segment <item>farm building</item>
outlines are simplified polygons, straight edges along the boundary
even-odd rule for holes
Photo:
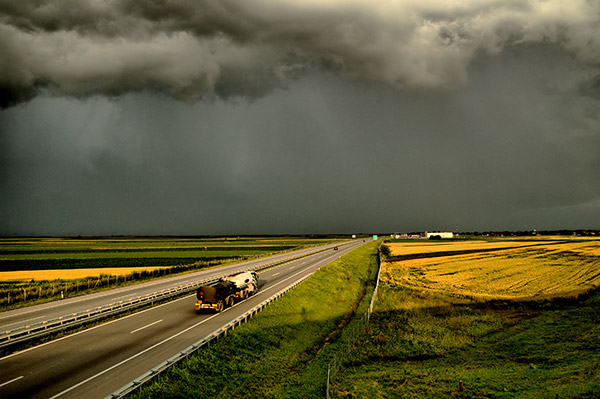
[[[428,239],[432,239],[439,238],[444,239],[449,238],[453,238],[454,236],[455,235],[451,232],[425,232],[425,237]]]

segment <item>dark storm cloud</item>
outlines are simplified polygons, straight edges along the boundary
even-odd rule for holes
[[[146,93],[127,95],[111,102],[99,96],[82,101],[42,97],[0,113],[3,167],[0,171],[2,232],[23,234],[232,234],[403,231],[442,229],[486,230],[491,229],[597,228],[600,224],[600,104],[592,97],[580,95],[580,84],[593,74],[570,54],[553,46],[526,46],[476,59],[469,70],[470,81],[463,89],[432,95],[400,94],[389,86],[348,81],[317,72],[295,81],[290,87],[248,104],[216,101],[186,105]]]
[[[600,64],[599,2],[591,1],[487,1],[467,2],[461,1],[421,2],[404,0],[374,4],[368,1],[208,1],[45,1],[41,0],[20,2],[1,0],[0,5],[0,48],[6,56],[0,62],[0,88],[3,107],[28,99],[43,89],[52,93],[79,96],[98,94],[112,96],[147,90],[161,92],[179,99],[192,100],[213,96],[256,97],[264,95],[274,88],[284,86],[303,71],[328,66],[345,76],[382,82],[398,89],[420,90],[459,87],[467,82],[469,65],[479,52],[495,54],[514,44],[546,42],[553,43],[575,54],[582,63]]]
[[[453,229],[599,228],[600,224],[600,23],[600,1],[390,1],[204,1],[0,1],[0,114],[0,234],[233,234],[398,231]]]

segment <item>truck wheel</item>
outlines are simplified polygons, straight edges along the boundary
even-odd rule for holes
[[[224,306],[224,302],[221,300],[219,300],[217,304],[217,312],[221,312],[223,310]]]
[[[228,307],[232,307],[234,304],[234,299],[233,297],[229,297],[227,301],[227,303]]]

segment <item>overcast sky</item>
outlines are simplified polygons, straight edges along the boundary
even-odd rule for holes
[[[375,233],[446,229],[457,230],[600,229],[600,0],[451,0],[427,1],[255,0],[185,1],[103,0],[0,1],[0,235],[175,234]]]

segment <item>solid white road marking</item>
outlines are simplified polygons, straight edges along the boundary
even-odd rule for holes
[[[145,326],[139,328],[130,332],[132,334],[139,331],[156,324],[161,322],[164,320],[162,319],[157,321],[156,321]]]
[[[19,377],[18,377],[4,383],[0,384],[0,387],[2,387],[18,380],[19,380],[25,376],[21,376]]]

